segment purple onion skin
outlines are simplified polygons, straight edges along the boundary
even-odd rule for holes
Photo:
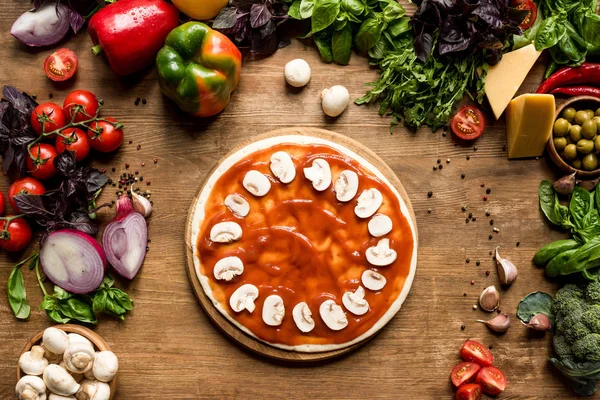
[[[98,242],[91,236],[83,232],[72,229],[63,229],[52,233],[47,236],[40,251],[40,262],[44,272],[48,279],[58,286],[69,292],[77,294],[84,294],[92,292],[99,287],[103,280],[106,269],[106,257],[104,251]],[[52,258],[57,256],[64,262],[64,257],[69,256],[72,261],[74,252],[79,257],[82,263],[86,265],[86,270],[67,273],[68,277],[66,280],[62,277],[63,273],[58,273],[54,270],[55,262]],[[67,242],[66,247],[61,249],[58,245],[65,246],[64,240]],[[62,267],[68,270],[68,266]]]
[[[24,44],[31,47],[49,46],[57,43],[65,37],[69,31],[70,21],[70,10],[67,6],[53,2],[45,2],[37,11],[30,10],[21,15],[13,24],[10,31],[11,35]],[[38,29],[44,26],[48,28],[44,34],[36,36],[33,32],[34,27]]]

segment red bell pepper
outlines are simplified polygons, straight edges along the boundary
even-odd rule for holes
[[[169,32],[178,25],[179,11],[173,5],[162,0],[120,0],[103,8],[92,17],[89,22],[88,31],[95,46],[91,51],[96,55],[104,51],[112,68],[117,75],[127,75],[140,70],[152,64],[155,60],[156,55],[162,47]]]

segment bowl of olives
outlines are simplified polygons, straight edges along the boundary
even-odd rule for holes
[[[559,106],[556,111],[552,134],[547,144],[547,149],[552,160],[563,170],[570,173],[577,172],[577,177],[582,179],[589,178],[594,178],[600,175],[600,98],[589,96],[579,96],[571,98]]]

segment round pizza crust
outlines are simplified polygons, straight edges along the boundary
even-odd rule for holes
[[[203,290],[214,306],[226,319],[248,335],[255,339],[274,347],[290,351],[313,353],[330,351],[342,349],[361,342],[372,336],[385,326],[395,315],[399,311],[409,292],[416,272],[418,243],[415,227],[406,204],[396,189],[383,174],[368,161],[354,152],[343,146],[328,140],[312,136],[298,135],[285,135],[270,137],[251,143],[224,159],[218,167],[207,180],[199,196],[192,218],[191,243],[192,247],[194,268]],[[292,346],[269,342],[261,339],[230,315],[213,296],[208,277],[201,273],[197,244],[201,225],[205,217],[205,204],[211,195],[212,189],[219,179],[228,169],[247,156],[257,151],[264,150],[276,145],[285,143],[305,145],[316,144],[327,145],[356,160],[363,166],[390,188],[399,201],[401,212],[408,222],[413,239],[413,249],[410,266],[410,270],[401,292],[382,317],[367,331],[350,341],[336,344],[307,344]]]

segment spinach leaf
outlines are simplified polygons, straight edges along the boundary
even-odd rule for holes
[[[590,361],[583,363],[576,363],[568,359],[559,360],[555,358],[550,358],[549,360],[565,377],[571,381],[575,392],[580,396],[590,396],[598,390],[596,382],[600,377],[600,361]]]
[[[569,206],[570,213],[576,228],[580,229],[584,227],[584,220],[589,213],[594,209],[594,201],[593,197],[590,192],[578,186],[574,190],[570,201]]]
[[[30,306],[27,300],[26,289],[25,289],[23,276],[18,263],[13,269],[8,279],[8,285],[7,290],[9,303],[14,314],[17,319],[27,319],[30,314]]]
[[[517,311],[517,317],[524,323],[528,323],[532,317],[538,314],[543,314],[549,317],[554,326],[554,317],[551,310],[553,302],[553,297],[547,293],[538,291],[529,294],[520,301]]]
[[[574,273],[581,272],[600,266],[600,237],[596,237],[583,245],[575,252],[563,266],[561,271],[561,275],[566,275]]]
[[[307,19],[311,17],[313,13],[314,5],[315,5],[314,0],[301,0],[299,7],[299,12],[301,19]]]
[[[330,26],[334,21],[340,11],[340,0],[315,0],[314,4],[314,8],[312,13],[311,24],[311,28],[312,34],[323,30]]]
[[[558,197],[552,185],[552,183],[547,180],[543,180],[540,184],[538,192],[540,207],[548,220],[553,224],[559,226],[563,226],[568,225],[569,219],[569,210],[564,206],[560,204]]]
[[[337,63],[343,65],[348,65],[351,56],[352,36],[352,32],[350,26],[346,26],[341,30],[333,32],[332,43],[332,48],[333,60]]]

